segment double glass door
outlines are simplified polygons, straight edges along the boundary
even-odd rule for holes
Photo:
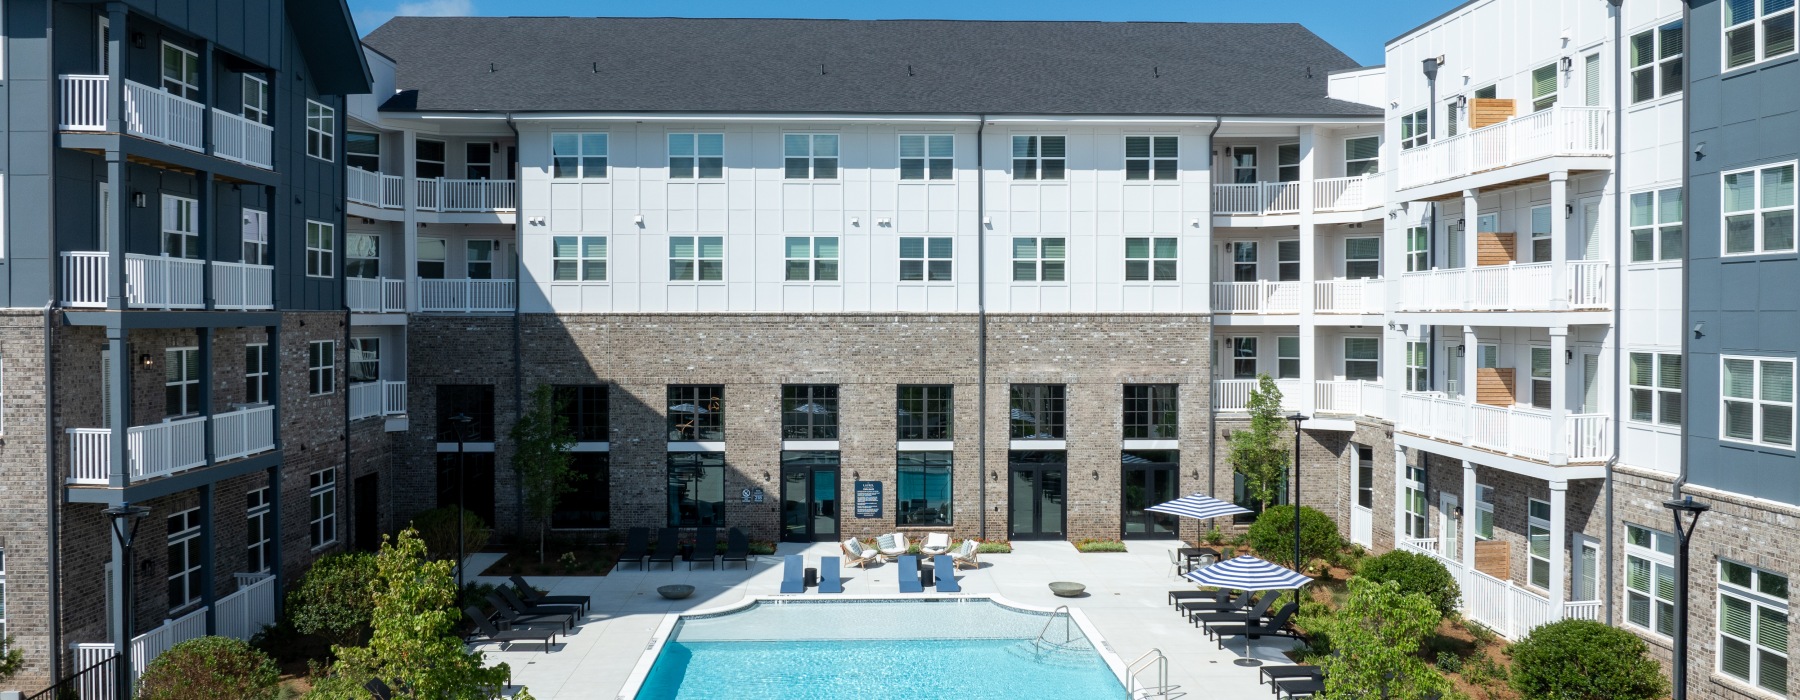
[[[1161,451],[1132,451],[1124,453],[1124,462],[1122,484],[1122,539],[1168,539],[1176,537],[1176,517],[1168,514],[1147,512],[1147,508],[1177,499],[1178,465],[1174,463],[1174,453]]]
[[[838,452],[784,451],[782,455],[782,485],[783,541],[805,542],[838,540],[840,510],[839,487],[839,456]]]
[[[1009,467],[1011,476],[1009,493],[1010,517],[1009,538],[1019,540],[1057,540],[1065,538],[1067,469],[1066,458],[1062,452],[1014,452]]]

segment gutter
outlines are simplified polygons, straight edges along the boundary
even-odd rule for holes
[[[523,219],[515,214],[514,281],[514,310],[512,315],[513,369],[515,386],[514,401],[515,425],[523,416],[522,328],[521,323],[522,306],[521,302],[523,286],[521,282],[523,273],[521,256]],[[525,534],[523,495],[523,485],[515,482],[515,537],[523,538]],[[505,114],[506,124],[515,137],[515,147],[522,142],[511,111]],[[516,159],[514,172],[510,174],[516,183],[518,179]],[[495,434],[496,443],[500,436]]]
[[[1216,477],[1217,448],[1212,443],[1217,437],[1217,418],[1212,403],[1213,380],[1216,373],[1216,367],[1210,367],[1206,381],[1208,400],[1206,404],[1208,445],[1207,457],[1208,467],[1208,481],[1207,494],[1212,497],[1217,498]],[[1211,164],[1217,163],[1212,154],[1217,132],[1222,128],[1222,118],[1215,115],[1213,128],[1208,135],[1207,143],[1209,170],[1209,180],[1211,180]],[[1209,322],[1207,328],[1207,351],[1210,357],[1215,356],[1216,344],[1214,325],[1209,314]],[[1213,242],[1212,237],[1214,229],[1212,213],[1210,207],[1205,218],[1208,238],[1207,249],[1210,253]]]
[[[1684,90],[1682,98],[1682,131],[1684,150],[1682,154],[1681,184],[1685,204],[1689,197],[1692,176],[1691,167],[1695,156],[1692,152],[1692,104],[1691,79],[1684,77]],[[1688,413],[1690,407],[1689,392],[1684,387],[1679,399],[1684,423],[1680,435],[1680,448],[1678,477],[1671,486],[1671,499],[1681,499],[1682,489],[1688,480],[1690,456]],[[1689,297],[1691,286],[1691,255],[1685,255],[1681,269],[1681,316],[1683,329],[1693,329]],[[1691,38],[1692,23],[1690,2],[1682,2],[1682,27],[1684,46]],[[1690,358],[1692,333],[1688,330],[1682,330],[1680,352],[1684,362]],[[1683,236],[1690,236],[1689,206],[1683,205]]]
[[[1617,280],[1621,278],[1619,261],[1623,256],[1625,240],[1623,235],[1625,210],[1620,179],[1622,164],[1624,81],[1615,77],[1613,121],[1614,147],[1614,173],[1610,180],[1614,203],[1614,282],[1612,286],[1612,324],[1614,376],[1620,376],[1618,370],[1624,357],[1620,333],[1622,317],[1622,294]],[[1613,407],[1612,456],[1605,465],[1604,489],[1605,562],[1613,562],[1616,549],[1615,503],[1616,499],[1613,472],[1621,453],[1623,431],[1620,424],[1624,406],[1623,393],[1615,385]],[[1623,66],[1622,0],[1607,0],[1613,10],[1614,67]],[[1605,622],[1610,625],[1615,619],[1615,573],[1612,566],[1604,566],[1605,582],[1603,598]]]
[[[45,416],[46,499],[47,559],[48,588],[47,610],[51,679],[53,683],[61,678],[61,626],[59,617],[60,580],[58,558],[59,553],[58,498],[61,488],[56,477],[56,441],[53,434],[54,410],[47,410]],[[44,306],[44,394],[46,407],[55,407],[55,371],[53,341],[55,291],[51,292],[52,299]]]
[[[977,115],[978,120],[976,145],[977,165],[977,209],[975,219],[977,227],[978,346],[977,350],[978,458],[979,540],[987,540],[987,475],[987,315],[985,302],[986,278],[985,195],[985,166],[983,142],[986,119],[985,115]]]

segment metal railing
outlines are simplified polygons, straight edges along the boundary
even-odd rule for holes
[[[213,416],[214,461],[221,462],[271,450],[275,447],[274,405],[265,405],[243,408]]]
[[[116,695],[113,691],[116,675],[115,664],[118,657],[114,645],[109,643],[82,643],[71,645],[71,652],[77,672],[46,689],[26,697],[26,700],[115,700]]]
[[[251,574],[237,573],[235,577],[239,587],[236,592],[218,599],[215,608],[214,623],[218,635],[247,641],[264,627],[275,623],[276,596],[277,590],[274,577],[267,573]]]
[[[517,182],[512,180],[458,179],[437,178],[417,180],[417,208],[421,210],[444,212],[480,212],[513,211],[517,209]]]
[[[1212,286],[1212,308],[1214,313],[1232,313],[1285,314],[1298,313],[1301,298],[1302,286],[1300,282],[1279,282],[1261,280],[1252,282],[1214,282]]]
[[[1149,700],[1153,698],[1164,700],[1170,700],[1183,694],[1178,692],[1179,686],[1168,682],[1168,661],[1159,648],[1153,648],[1128,664],[1126,677],[1131,681],[1132,687],[1128,689],[1132,700]],[[1149,684],[1138,681],[1137,677],[1143,673],[1153,669],[1157,672],[1155,684]]]
[[[1610,156],[1612,146],[1611,109],[1603,107],[1556,107],[1515,117],[1503,122],[1471,131],[1401,153],[1396,184],[1402,190],[1555,156]]]
[[[1386,286],[1384,281],[1379,279],[1336,279],[1314,281],[1314,309],[1316,313],[1345,314],[1369,314],[1382,313],[1386,306]]]
[[[352,383],[349,387],[348,400],[351,420],[372,417],[404,414],[406,410],[406,381],[378,380],[376,381]]]
[[[1219,215],[1274,215],[1299,213],[1302,208],[1301,198],[1303,182],[1282,182],[1228,183],[1213,185],[1212,213]],[[1379,175],[1368,175],[1313,180],[1313,211],[1318,212],[1356,211],[1380,206],[1382,194],[1378,182]]]
[[[351,201],[373,207],[391,209],[399,209],[404,207],[404,179],[397,175],[387,175],[350,166],[347,171],[346,198]]]
[[[258,310],[274,308],[272,294],[273,266],[214,261],[210,263],[212,268],[214,308],[230,310]]]
[[[203,151],[203,126],[206,110],[204,105],[162,90],[127,80],[124,86],[124,118],[128,134],[195,151]]]
[[[272,170],[273,128],[267,125],[214,108],[212,112],[212,154],[223,159]]]
[[[346,302],[349,310],[364,312],[401,312],[406,310],[406,285],[403,279],[347,277],[346,282]]]
[[[422,312],[501,312],[514,310],[514,279],[419,279],[418,284],[418,310]]]
[[[1606,261],[1570,261],[1565,264],[1564,291],[1559,295],[1552,290],[1553,263],[1529,263],[1442,269],[1403,273],[1401,279],[1400,311],[1549,311],[1561,307],[1573,310],[1603,310],[1611,307],[1610,263]]]

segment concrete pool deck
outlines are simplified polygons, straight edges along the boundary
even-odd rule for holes
[[[1228,638],[1224,651],[1167,605],[1167,591],[1192,587],[1172,575],[1168,552],[1181,545],[1173,541],[1131,541],[1127,553],[1081,554],[1068,542],[1015,542],[1013,554],[983,555],[981,569],[957,572],[963,594],[993,594],[1024,605],[1051,609],[1063,604],[1080,609],[1118,656],[1128,663],[1155,647],[1169,659],[1169,681],[1189,696],[1261,697],[1270,691],[1257,683],[1258,669],[1232,664],[1244,651],[1241,637]],[[490,661],[511,664],[514,684],[525,686],[539,699],[617,698],[667,614],[720,608],[738,604],[748,596],[777,594],[781,575],[780,556],[764,556],[745,569],[689,569],[684,561],[674,568],[640,572],[634,568],[601,577],[529,576],[528,581],[555,594],[592,595],[592,608],[585,621],[547,655],[539,644],[520,644],[505,652],[492,643],[478,646]],[[895,563],[842,571],[846,595],[899,596]],[[802,554],[811,568],[821,556],[840,555],[836,543],[782,543],[777,555]],[[1267,638],[1251,643],[1252,655],[1271,663],[1289,663],[1282,651],[1293,646],[1291,639]],[[1052,581],[1074,581],[1087,585],[1086,596],[1067,600],[1053,596],[1046,585]],[[665,600],[656,593],[657,586],[676,583],[695,585],[694,596],[680,601]],[[476,580],[497,585],[504,577],[478,576]],[[1139,675],[1141,681],[1155,683],[1152,672]],[[809,590],[807,597],[836,597]]]

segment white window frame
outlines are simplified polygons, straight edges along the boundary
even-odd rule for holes
[[[496,146],[494,142],[486,141],[469,141],[464,143],[464,157],[465,179],[472,180],[488,180],[493,179],[493,157]]]
[[[1259,361],[1259,338],[1255,336],[1240,336],[1227,338],[1227,348],[1230,354],[1233,379],[1255,379],[1260,370]],[[1250,368],[1249,372],[1240,372],[1238,363],[1245,360]]]
[[[1380,279],[1381,249],[1379,236],[1370,237],[1364,236],[1362,237],[1352,237],[1344,239],[1345,248],[1344,261],[1344,275],[1346,279]],[[1352,243],[1358,241],[1374,241],[1374,245],[1370,248],[1374,257],[1353,257],[1353,250]],[[1361,263],[1372,263],[1374,267],[1373,274],[1364,275],[1353,271],[1352,266]]]
[[[1428,227],[1422,226],[1408,227],[1405,241],[1406,247],[1406,272],[1420,272],[1430,270],[1429,254],[1430,250],[1430,231]]]
[[[335,376],[336,372],[335,353],[335,340],[309,341],[308,350],[308,391],[310,396],[321,396],[335,393]]]
[[[607,272],[608,236],[571,235],[567,236],[553,236],[551,243],[552,281],[556,283],[591,283],[608,281]],[[565,268],[570,276],[563,277]]]
[[[1791,585],[1792,577],[1735,560],[1720,558],[1717,571],[1717,607],[1721,621],[1717,624],[1717,648],[1715,668],[1720,674],[1776,695],[1785,697],[1788,675],[1792,673],[1788,650],[1789,639],[1778,647],[1762,642],[1762,629],[1766,612],[1786,628],[1783,636],[1793,635],[1788,598],[1763,590],[1764,577],[1781,579],[1784,590]],[[1727,599],[1732,599],[1749,606],[1750,632],[1747,639],[1727,632],[1723,621]],[[1740,676],[1725,669],[1725,647],[1728,640],[1746,645],[1749,665],[1747,676]],[[1727,566],[1747,568],[1752,580],[1753,589],[1727,581],[1724,572]],[[1765,677],[1764,659],[1771,655],[1780,658],[1784,672],[1778,677]]]
[[[1527,353],[1527,375],[1529,383],[1527,387],[1528,392],[1526,404],[1542,410],[1552,410],[1556,403],[1564,397],[1555,396],[1553,380],[1555,358],[1549,346],[1529,346]],[[1541,382],[1546,386],[1545,390],[1548,395],[1547,406],[1537,406],[1535,400],[1537,393],[1537,385]],[[1544,372],[1540,377],[1536,370],[1535,357],[1540,351],[1549,359]]]
[[[336,121],[335,108],[325,105],[314,100],[308,99],[306,120],[307,138],[307,155],[331,163],[335,158],[335,147]]]
[[[362,276],[351,272],[352,262],[372,262],[376,273],[371,279],[379,278],[380,244],[380,236],[373,233],[346,232],[345,267],[345,277],[350,278],[362,278]],[[372,256],[363,256],[355,255],[359,250],[359,246],[353,244],[359,240],[372,242]]]
[[[1402,517],[1405,536],[1411,539],[1427,539],[1429,535],[1429,509],[1424,481],[1425,477],[1425,469],[1410,464],[1405,466],[1405,476],[1403,481],[1404,495],[1403,513]]]
[[[954,281],[954,237],[943,237],[908,236],[899,238],[899,281],[904,282],[922,282],[929,283]]]
[[[1014,134],[1012,138],[1012,177],[1016,180],[1051,181],[1064,181],[1067,177],[1067,135],[1043,134]],[[1053,139],[1059,155],[1049,155]],[[1056,175],[1050,176],[1048,165],[1055,165]]]
[[[1720,380],[1719,437],[1721,441],[1749,444],[1786,450],[1794,450],[1794,416],[1795,402],[1791,399],[1785,402],[1762,398],[1764,367],[1770,364],[1787,364],[1790,377],[1788,389],[1789,397],[1793,397],[1795,362],[1794,358],[1783,358],[1729,355],[1720,355]],[[1752,362],[1752,397],[1731,397],[1726,394],[1727,382],[1724,369],[1731,362]],[[1726,431],[1728,405],[1735,402],[1747,404],[1751,407],[1752,421],[1752,439],[1732,438]],[[1787,434],[1788,444],[1769,442],[1765,439],[1765,413],[1768,408],[1785,408],[1789,415]]]
[[[447,279],[448,242],[446,238],[438,237],[419,236],[418,241],[416,267],[414,273],[419,279]],[[426,276],[422,271],[422,266],[428,264],[435,264],[440,266],[436,276]],[[435,253],[437,257],[428,257],[427,249],[428,245],[437,249]]]
[[[465,251],[464,262],[466,279],[496,279],[497,265],[501,245],[499,241],[493,239],[471,238],[464,241]],[[479,268],[481,274],[476,274]],[[476,266],[485,266],[484,269]]]
[[[899,139],[899,156],[900,168],[899,179],[903,182],[913,182],[937,180],[950,180],[954,178],[955,134],[900,134]],[[908,177],[908,163],[916,163],[917,175]],[[947,145],[949,149],[947,156],[936,148],[941,145]],[[915,143],[918,155],[908,155],[910,147]],[[943,172],[938,172],[941,165]]]
[[[1407,340],[1407,353],[1405,358],[1407,373],[1406,377],[1407,385],[1406,390],[1410,392],[1424,392],[1429,391],[1430,383],[1429,360],[1430,353],[1429,342],[1421,340]]]
[[[244,207],[241,211],[242,223],[242,262],[247,264],[264,265],[270,264],[268,236],[268,212]],[[111,197],[103,196],[103,204]]]
[[[670,282],[720,282],[724,280],[724,272],[725,240],[723,236],[688,236],[669,236]],[[677,255],[677,248],[680,241],[686,241],[691,251],[690,255]],[[709,242],[717,249],[717,255],[708,256],[705,252]],[[709,279],[706,275],[709,262],[715,264],[709,268],[716,271],[717,275]],[[685,275],[680,272],[679,264],[687,264]]]
[[[1477,482],[1476,489],[1475,515],[1473,525],[1475,539],[1479,541],[1486,541],[1494,539],[1495,493],[1494,487]]]
[[[1259,149],[1253,145],[1239,145],[1229,147],[1228,152],[1231,166],[1232,184],[1254,184],[1259,182]]]
[[[313,551],[336,543],[338,538],[337,527],[336,468],[329,468],[309,474],[309,543]]]
[[[162,208],[161,223],[161,256],[185,259],[199,259],[203,257],[199,248],[198,220],[198,203],[195,199],[163,193],[161,197]]]
[[[1627,419],[1636,423],[1660,425],[1679,429],[1682,425],[1680,403],[1685,370],[1681,353],[1636,349],[1627,351],[1626,383],[1628,388]],[[1638,406],[1640,395],[1647,404],[1648,409],[1641,418]],[[1644,371],[1644,376],[1639,376],[1640,365]]]
[[[1675,566],[1673,553],[1677,543],[1674,536],[1654,529],[1627,523],[1622,578],[1625,602],[1622,618],[1625,625],[1666,639],[1672,636],[1675,603],[1672,598],[1664,598],[1659,584],[1665,571],[1668,578],[1670,595],[1674,593]],[[1646,576],[1643,589],[1634,588],[1632,573],[1634,561],[1640,562]],[[1644,600],[1644,617],[1642,621],[1634,619],[1633,604],[1634,597]],[[1633,541],[1640,537],[1651,544],[1647,547]]]
[[[1276,379],[1281,380],[1285,379],[1298,380],[1301,375],[1301,369],[1300,340],[1298,336],[1278,336],[1276,345],[1277,355],[1277,366]],[[1292,370],[1288,370],[1290,362]]]
[[[1430,141],[1430,106],[1400,115],[1400,146],[1402,151],[1410,150],[1427,145]]]
[[[246,493],[246,568],[249,573],[262,573],[271,571],[273,567],[269,556],[273,553],[273,534],[270,527],[273,523],[273,510],[270,498],[271,489],[267,486],[251,490]],[[260,539],[251,534],[253,530],[260,535]]]
[[[314,278],[332,278],[336,275],[335,258],[335,228],[333,224],[307,219],[305,223],[306,237],[306,276]]]
[[[1260,280],[1260,248],[1259,241],[1234,241],[1229,244],[1229,250],[1232,267],[1232,282],[1254,282]]]
[[[1374,377],[1367,381],[1379,381],[1380,375],[1380,338],[1372,336],[1350,336],[1342,338],[1343,360],[1343,372],[1346,380],[1353,380],[1350,370],[1352,363],[1372,365]],[[1351,349],[1352,343],[1371,342],[1376,354],[1373,358],[1351,358]]]
[[[838,133],[783,133],[784,179],[805,180],[837,180],[841,175],[841,139]],[[802,168],[805,174],[800,174],[796,167]]]
[[[1302,159],[1299,142],[1279,144],[1276,148],[1277,154],[1277,182],[1299,182],[1301,178],[1301,163]],[[1287,161],[1291,152],[1292,162]],[[1292,177],[1288,175],[1288,170],[1292,170]]]
[[[268,82],[263,78],[249,74],[244,74],[242,83],[243,105],[242,116],[247,120],[261,124],[270,124],[270,92]]]
[[[1125,180],[1129,183],[1148,183],[1179,180],[1180,137],[1172,134],[1130,134],[1124,136],[1125,172]],[[1144,139],[1145,150],[1144,155],[1134,156],[1131,148],[1134,139]],[[1169,155],[1159,155],[1157,147],[1166,143],[1173,144],[1173,153]],[[1133,177],[1131,165],[1135,162],[1143,163],[1144,170],[1141,177]],[[1167,165],[1166,173],[1160,166]]]
[[[840,282],[841,238],[836,236],[786,236],[783,242],[784,266],[784,281],[789,283],[800,282],[822,282],[835,283]],[[796,244],[803,248],[796,254]]]
[[[1542,205],[1532,206],[1529,211],[1530,219],[1530,262],[1534,263],[1551,262],[1554,255],[1552,234],[1554,225],[1553,214],[1550,205]],[[1541,243],[1544,247],[1544,251],[1540,256],[1539,247]]]
[[[724,134],[717,132],[671,132],[666,135],[668,176],[672,180],[722,179],[724,174]],[[685,174],[678,174],[678,160],[685,161]],[[717,165],[715,174],[708,175],[708,165]]]
[[[1558,583],[1548,580],[1552,574],[1550,560],[1551,549],[1559,544],[1551,541],[1552,531],[1550,519],[1552,505],[1547,501],[1532,498],[1528,500],[1527,519],[1527,585],[1540,590],[1547,590]],[[1541,556],[1534,550],[1533,541],[1540,529],[1542,539],[1545,544],[1544,552]],[[1535,507],[1542,503],[1546,517],[1540,518],[1533,514]],[[1541,563],[1544,583],[1538,583],[1539,564]]]
[[[380,380],[381,372],[380,366],[381,340],[378,336],[352,336],[347,346],[347,374],[348,380],[351,384],[368,383]],[[360,364],[374,363],[374,379],[356,380],[356,366]]]
[[[6,560],[4,547],[0,547],[0,638],[4,638],[7,634],[8,625],[7,620],[6,606],[7,602],[6,591]]]
[[[449,151],[447,142],[441,139],[415,138],[413,171],[416,179],[429,180],[441,179],[448,174],[447,164]],[[426,143],[435,144],[438,158],[427,157],[421,145]],[[421,166],[433,166],[437,175],[433,177],[427,177],[421,173]]]
[[[1012,283],[1020,282],[1061,284],[1067,282],[1067,237],[1012,237]],[[1058,242],[1057,254],[1052,257],[1050,241]],[[1022,246],[1030,247],[1030,255],[1022,255],[1025,251]],[[1029,276],[1020,276],[1024,270],[1030,270]]]
[[[1126,237],[1125,242],[1125,282],[1179,282],[1179,237]],[[1142,244],[1142,255],[1134,255],[1133,244]]]
[[[196,101],[199,95],[199,60],[196,52],[167,41],[161,41],[160,61],[161,69],[159,84],[161,90],[187,100]],[[177,68],[178,75],[172,78],[170,74],[170,49],[175,50],[182,63]]]
[[[1299,282],[1301,275],[1301,248],[1299,239],[1276,240],[1277,255],[1276,268],[1276,282]]]
[[[204,575],[204,553],[197,554],[192,550],[201,537],[203,530],[199,507],[194,507],[169,515],[167,520],[181,519],[181,529],[168,531],[166,543],[171,552],[166,565],[166,581],[172,587],[179,585],[184,594],[179,598],[172,597],[167,602],[170,611],[177,611],[201,602],[203,594],[199,587],[191,584],[190,577],[197,573]],[[177,562],[174,558],[174,550],[179,547],[183,561]]]
[[[1549,64],[1532,69],[1529,85],[1532,91],[1531,101],[1533,113],[1552,108],[1557,104],[1560,92],[1561,72],[1559,65],[1560,61],[1556,61]],[[1546,70],[1550,71],[1552,76],[1550,83],[1551,89],[1542,93],[1538,93],[1538,74]]]
[[[346,159],[345,163],[347,168],[355,168],[369,172],[380,173],[382,156],[381,149],[381,137],[379,133],[368,131],[346,128]],[[364,137],[372,137],[364,142],[374,144],[374,152],[370,153],[353,150],[359,136]],[[374,160],[373,167],[355,161],[370,158]]]
[[[1767,16],[1763,12],[1764,0],[1753,0],[1751,18],[1732,23],[1729,13],[1731,4],[1727,1],[1718,3],[1721,12],[1720,25],[1722,29],[1721,47],[1721,71],[1733,71],[1793,54],[1795,50],[1794,41],[1795,8],[1791,5]],[[1734,65],[1730,61],[1731,38],[1734,32],[1749,30],[1755,49],[1752,60]],[[1771,54],[1767,49],[1767,31],[1772,22],[1786,21],[1789,30],[1790,44],[1786,50]]]
[[[189,406],[188,387],[194,387],[196,395],[193,400],[198,404],[201,400],[198,394],[201,379],[198,372],[199,356],[197,345],[186,347],[171,347],[165,349],[165,399],[170,388],[179,387],[180,404],[173,407],[165,406],[165,414],[170,418],[179,418],[201,414],[201,406],[197,405]],[[189,375],[190,366],[195,371]],[[191,364],[189,358],[191,354],[192,358]]]
[[[1630,66],[1629,99],[1631,104],[1639,104],[1684,91],[1685,77],[1671,81],[1670,77],[1683,76],[1685,49],[1681,44],[1683,25],[1679,19],[1632,35],[1627,46]],[[1639,96],[1640,80],[1649,88],[1649,96]],[[1648,45],[1640,47],[1640,41]],[[1672,47],[1675,53],[1669,53]],[[1645,55],[1639,54],[1641,49]]]
[[[609,157],[610,147],[609,133],[602,131],[560,131],[550,133],[551,163],[548,171],[552,180],[574,180],[597,181],[608,179],[610,167]],[[572,169],[565,171],[562,167],[564,160],[571,161]],[[559,150],[565,145],[573,145],[573,150]]]
[[[1726,257],[1780,253],[1790,253],[1796,251],[1794,227],[1796,183],[1800,178],[1796,160],[1724,172],[1720,174],[1721,192],[1721,255]],[[1764,179],[1770,171],[1788,170],[1787,205],[1768,206]],[[1726,183],[1729,177],[1748,175],[1751,180],[1751,208],[1730,211],[1729,188]],[[1732,251],[1729,244],[1730,221],[1736,217],[1750,217],[1752,222],[1753,245],[1750,250]],[[1770,214],[1779,214],[1786,211],[1790,228],[1788,245],[1784,247],[1768,247],[1767,242],[1767,231],[1764,224]]]
[[[1644,264],[1681,260],[1685,256],[1684,205],[1684,192],[1680,186],[1634,192],[1629,195],[1628,216],[1629,263]],[[1640,246],[1646,251],[1647,257],[1640,257]]]
[[[246,404],[267,404],[270,398],[267,391],[270,374],[268,343],[247,343],[246,348],[246,357],[245,392]],[[253,350],[256,357],[255,366],[249,361]]]
[[[1344,154],[1345,172],[1347,176],[1363,176],[1375,174],[1380,172],[1380,137],[1376,135],[1353,137],[1345,139],[1345,149]],[[1372,156],[1361,158],[1354,157],[1353,145],[1364,141],[1374,141],[1375,145]],[[1362,164],[1370,164],[1367,168]]]

